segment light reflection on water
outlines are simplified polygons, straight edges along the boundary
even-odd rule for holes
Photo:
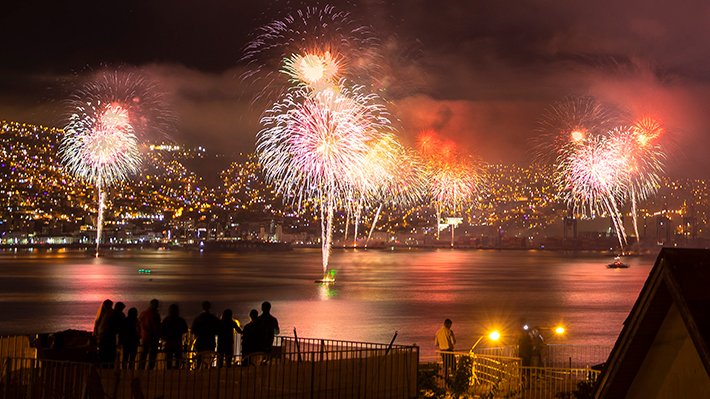
[[[210,300],[216,313],[230,307],[243,324],[248,321],[248,312],[265,300],[271,301],[283,333],[292,334],[295,327],[299,336],[388,343],[395,331],[399,332],[396,343],[421,345],[422,356],[434,355],[433,336],[445,318],[451,318],[458,341],[457,349],[466,350],[481,336],[493,329],[502,329],[502,342],[506,343],[505,329],[511,332],[520,316],[525,316],[530,324],[545,327],[564,325],[567,331],[563,336],[546,335],[550,343],[595,344],[613,344],[654,262],[654,257],[629,258],[630,269],[605,269],[611,258],[600,254],[522,251],[400,250],[334,250],[330,266],[337,270],[337,284],[325,286],[313,282],[322,276],[319,250],[301,249],[286,253],[263,253],[245,254],[166,251],[119,251],[97,259],[87,252],[0,252],[0,334],[51,332],[72,328],[90,330],[99,303],[108,298],[142,310],[153,297],[160,300],[163,315],[171,302],[179,303],[182,315],[190,322],[198,314],[202,300]],[[140,274],[138,269],[151,269],[151,274]]]

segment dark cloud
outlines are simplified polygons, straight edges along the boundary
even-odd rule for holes
[[[710,119],[705,111],[710,103],[710,4],[700,0],[677,2],[650,0],[575,2],[559,0],[483,0],[472,2],[393,1],[367,0],[335,4],[378,34],[383,55],[382,75],[374,88],[386,98],[405,139],[411,143],[420,130],[434,128],[489,162],[528,163],[526,149],[537,118],[550,103],[569,95],[592,95],[635,112],[652,112],[662,117],[674,135],[670,173],[708,177],[710,144]],[[181,116],[178,139],[227,152],[253,151],[260,113],[268,104],[250,105],[252,87],[239,79],[243,72],[242,51],[256,27],[303,6],[304,2],[282,1],[247,2],[215,1],[200,3],[178,0],[102,2],[92,1],[55,2],[30,0],[10,5],[0,18],[4,30],[0,38],[0,118],[33,123],[57,123],[57,104],[68,82],[88,69],[122,65],[137,66],[162,84]]]

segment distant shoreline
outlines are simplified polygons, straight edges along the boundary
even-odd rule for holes
[[[100,246],[100,251],[145,250],[193,251],[224,252],[278,252],[301,248],[321,249],[320,244],[303,244],[269,243],[257,241],[233,241],[241,245],[236,248],[229,248],[228,244],[219,246],[202,247],[198,244],[174,244],[152,243],[128,244],[105,244]],[[373,246],[354,246],[334,245],[331,250],[369,250],[373,251],[392,250],[425,249],[475,250],[516,251],[572,252],[579,253],[598,253],[606,255],[619,255],[618,249],[581,248],[560,248],[502,247],[463,245],[414,245],[410,246],[401,244],[391,245],[380,245]],[[0,252],[72,250],[77,251],[95,252],[96,248],[95,244],[34,244],[0,245]],[[646,249],[640,253],[634,252],[624,254],[628,256],[655,256],[663,247],[658,247],[652,249]],[[233,243],[228,241],[224,243]]]

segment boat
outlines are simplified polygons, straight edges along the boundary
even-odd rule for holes
[[[607,268],[619,269],[620,268],[629,268],[629,265],[622,262],[620,258],[621,257],[616,257],[613,262],[607,265]]]

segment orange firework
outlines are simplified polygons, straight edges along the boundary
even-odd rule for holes
[[[658,118],[651,116],[643,116],[635,121],[632,128],[636,136],[636,139],[640,145],[644,146],[664,134],[665,130]]]
[[[439,155],[444,161],[448,161],[454,158],[458,153],[458,145],[454,141],[447,139],[441,143],[440,147],[438,150]]]
[[[426,157],[434,155],[440,146],[441,142],[436,131],[429,129],[420,132],[417,138],[417,146],[421,154]]]

